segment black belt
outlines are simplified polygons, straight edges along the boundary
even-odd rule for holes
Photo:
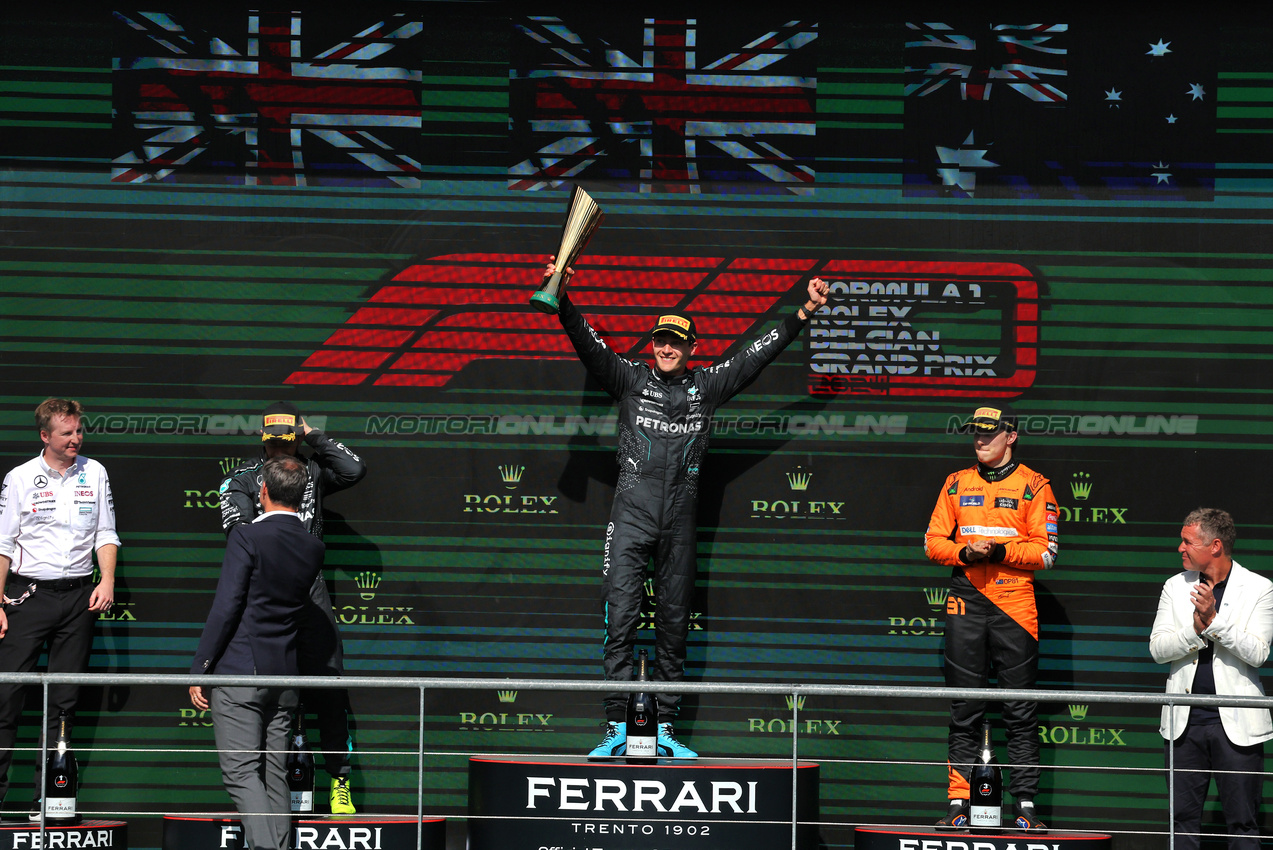
[[[32,586],[42,589],[53,591],[71,591],[78,590],[93,584],[93,578],[92,574],[72,578],[56,579],[37,579],[10,572],[9,577],[10,582],[16,580],[25,582]]]

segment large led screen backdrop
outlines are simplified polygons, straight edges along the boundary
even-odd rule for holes
[[[79,398],[89,409],[86,452],[110,470],[122,534],[119,606],[100,626],[91,669],[103,672],[185,672],[214,588],[222,547],[216,491],[226,471],[259,451],[257,414],[284,398],[367,461],[367,479],[327,503],[328,572],[352,674],[599,678],[601,542],[615,482],[615,406],[579,365],[556,320],[527,306],[577,182],[597,199],[608,217],[577,266],[572,297],[616,350],[641,357],[653,314],[676,307],[697,317],[704,364],[737,353],[795,308],[810,276],[832,280],[831,304],[793,345],[716,419],[701,501],[698,576],[687,667],[691,680],[916,685],[940,684],[946,574],[923,557],[921,536],[945,475],[973,460],[957,424],[983,398],[1007,399],[1024,415],[1020,457],[1050,478],[1060,503],[1060,562],[1040,580],[1043,688],[1160,692],[1166,677],[1146,646],[1160,584],[1178,568],[1179,520],[1199,504],[1230,509],[1239,524],[1238,560],[1273,574],[1267,470],[1273,213],[1273,70],[1267,26],[1239,17],[1025,13],[1004,24],[959,9],[914,21],[812,4],[670,19],[655,11],[401,2],[281,11],[244,4],[9,7],[0,12],[0,436],[7,469],[38,450],[31,410],[49,394]],[[830,822],[931,823],[944,808],[945,705],[810,698],[801,707],[801,756],[822,761],[821,817]],[[113,687],[86,692],[79,722],[84,808],[140,813],[228,808],[211,753],[209,720],[190,711],[184,690]],[[1154,846],[1167,818],[1155,710],[1062,701],[1041,706],[1045,820],[1063,827],[1118,830],[1122,846]],[[463,815],[466,752],[581,753],[595,742],[601,711],[594,696],[491,689],[427,694],[425,810]],[[414,811],[417,694],[355,691],[358,802],[369,811]],[[787,755],[792,732],[783,698],[690,698],[677,729],[705,756]],[[9,805],[21,808],[31,755],[22,755]],[[848,844],[847,829],[824,827],[828,847]],[[157,841],[136,813],[135,842]]]

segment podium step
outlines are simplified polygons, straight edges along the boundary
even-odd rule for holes
[[[1051,831],[1044,833],[1030,833],[1008,830],[976,830],[969,832],[942,830],[918,830],[899,827],[878,826],[874,827],[858,827],[854,829],[854,850],[1109,850],[1112,840],[1110,834]]]
[[[58,826],[52,822],[46,827],[44,846],[51,848],[110,848],[114,850],[127,850],[127,825],[126,821],[99,819],[85,819],[78,823]],[[12,821],[0,822],[0,850],[38,850],[41,846],[40,824],[36,823]]]
[[[634,764],[623,760],[591,761],[584,757],[472,757],[469,763],[469,850],[505,850],[509,847],[608,847],[618,838],[624,848],[648,847],[663,850],[763,850],[792,846],[792,768],[789,762],[737,760],[661,760]],[[796,809],[799,822],[812,823],[818,820],[819,766],[812,762],[799,762],[796,772]],[[797,848],[812,850],[818,846],[815,826],[800,826],[797,831]]]
[[[294,818],[291,841],[291,850],[318,850],[322,848],[362,848],[366,850],[416,850],[417,823],[422,823],[423,842],[421,850],[445,850],[445,818],[427,818],[420,822],[415,817],[366,815]],[[244,850],[242,826],[237,815],[194,817],[166,815],[163,819],[162,850]]]

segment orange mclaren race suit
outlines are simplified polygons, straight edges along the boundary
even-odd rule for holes
[[[992,670],[1000,688],[1032,688],[1035,684],[1038,665],[1038,620],[1033,583],[1034,571],[1052,568],[1057,554],[1057,505],[1048,479],[1014,460],[994,470],[978,464],[948,476],[931,517],[925,539],[925,552],[932,561],[953,567],[945,623],[945,680],[948,687],[987,687]],[[1016,800],[1033,799],[1039,786],[1037,703],[1022,701],[1004,701],[1003,718],[1008,733],[1009,789]],[[969,799],[968,774],[978,752],[985,701],[954,700],[951,705],[948,747],[949,799]],[[996,543],[988,558],[968,563],[964,558],[967,543],[988,538]]]

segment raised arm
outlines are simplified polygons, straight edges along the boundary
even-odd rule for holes
[[[591,325],[587,322],[563,289],[559,297],[559,310],[557,315],[581,362],[611,396],[618,399],[643,379],[649,367],[632,361],[614,352]],[[547,265],[546,275],[552,274],[556,266],[550,261]],[[567,269],[567,274],[572,276],[573,270]]]
[[[778,326],[751,343],[746,349],[723,362],[702,370],[701,385],[716,403],[724,402],[741,391],[799,335],[813,314],[827,302],[828,284],[820,278],[813,278],[807,283],[806,299],[793,315],[788,316]]]

